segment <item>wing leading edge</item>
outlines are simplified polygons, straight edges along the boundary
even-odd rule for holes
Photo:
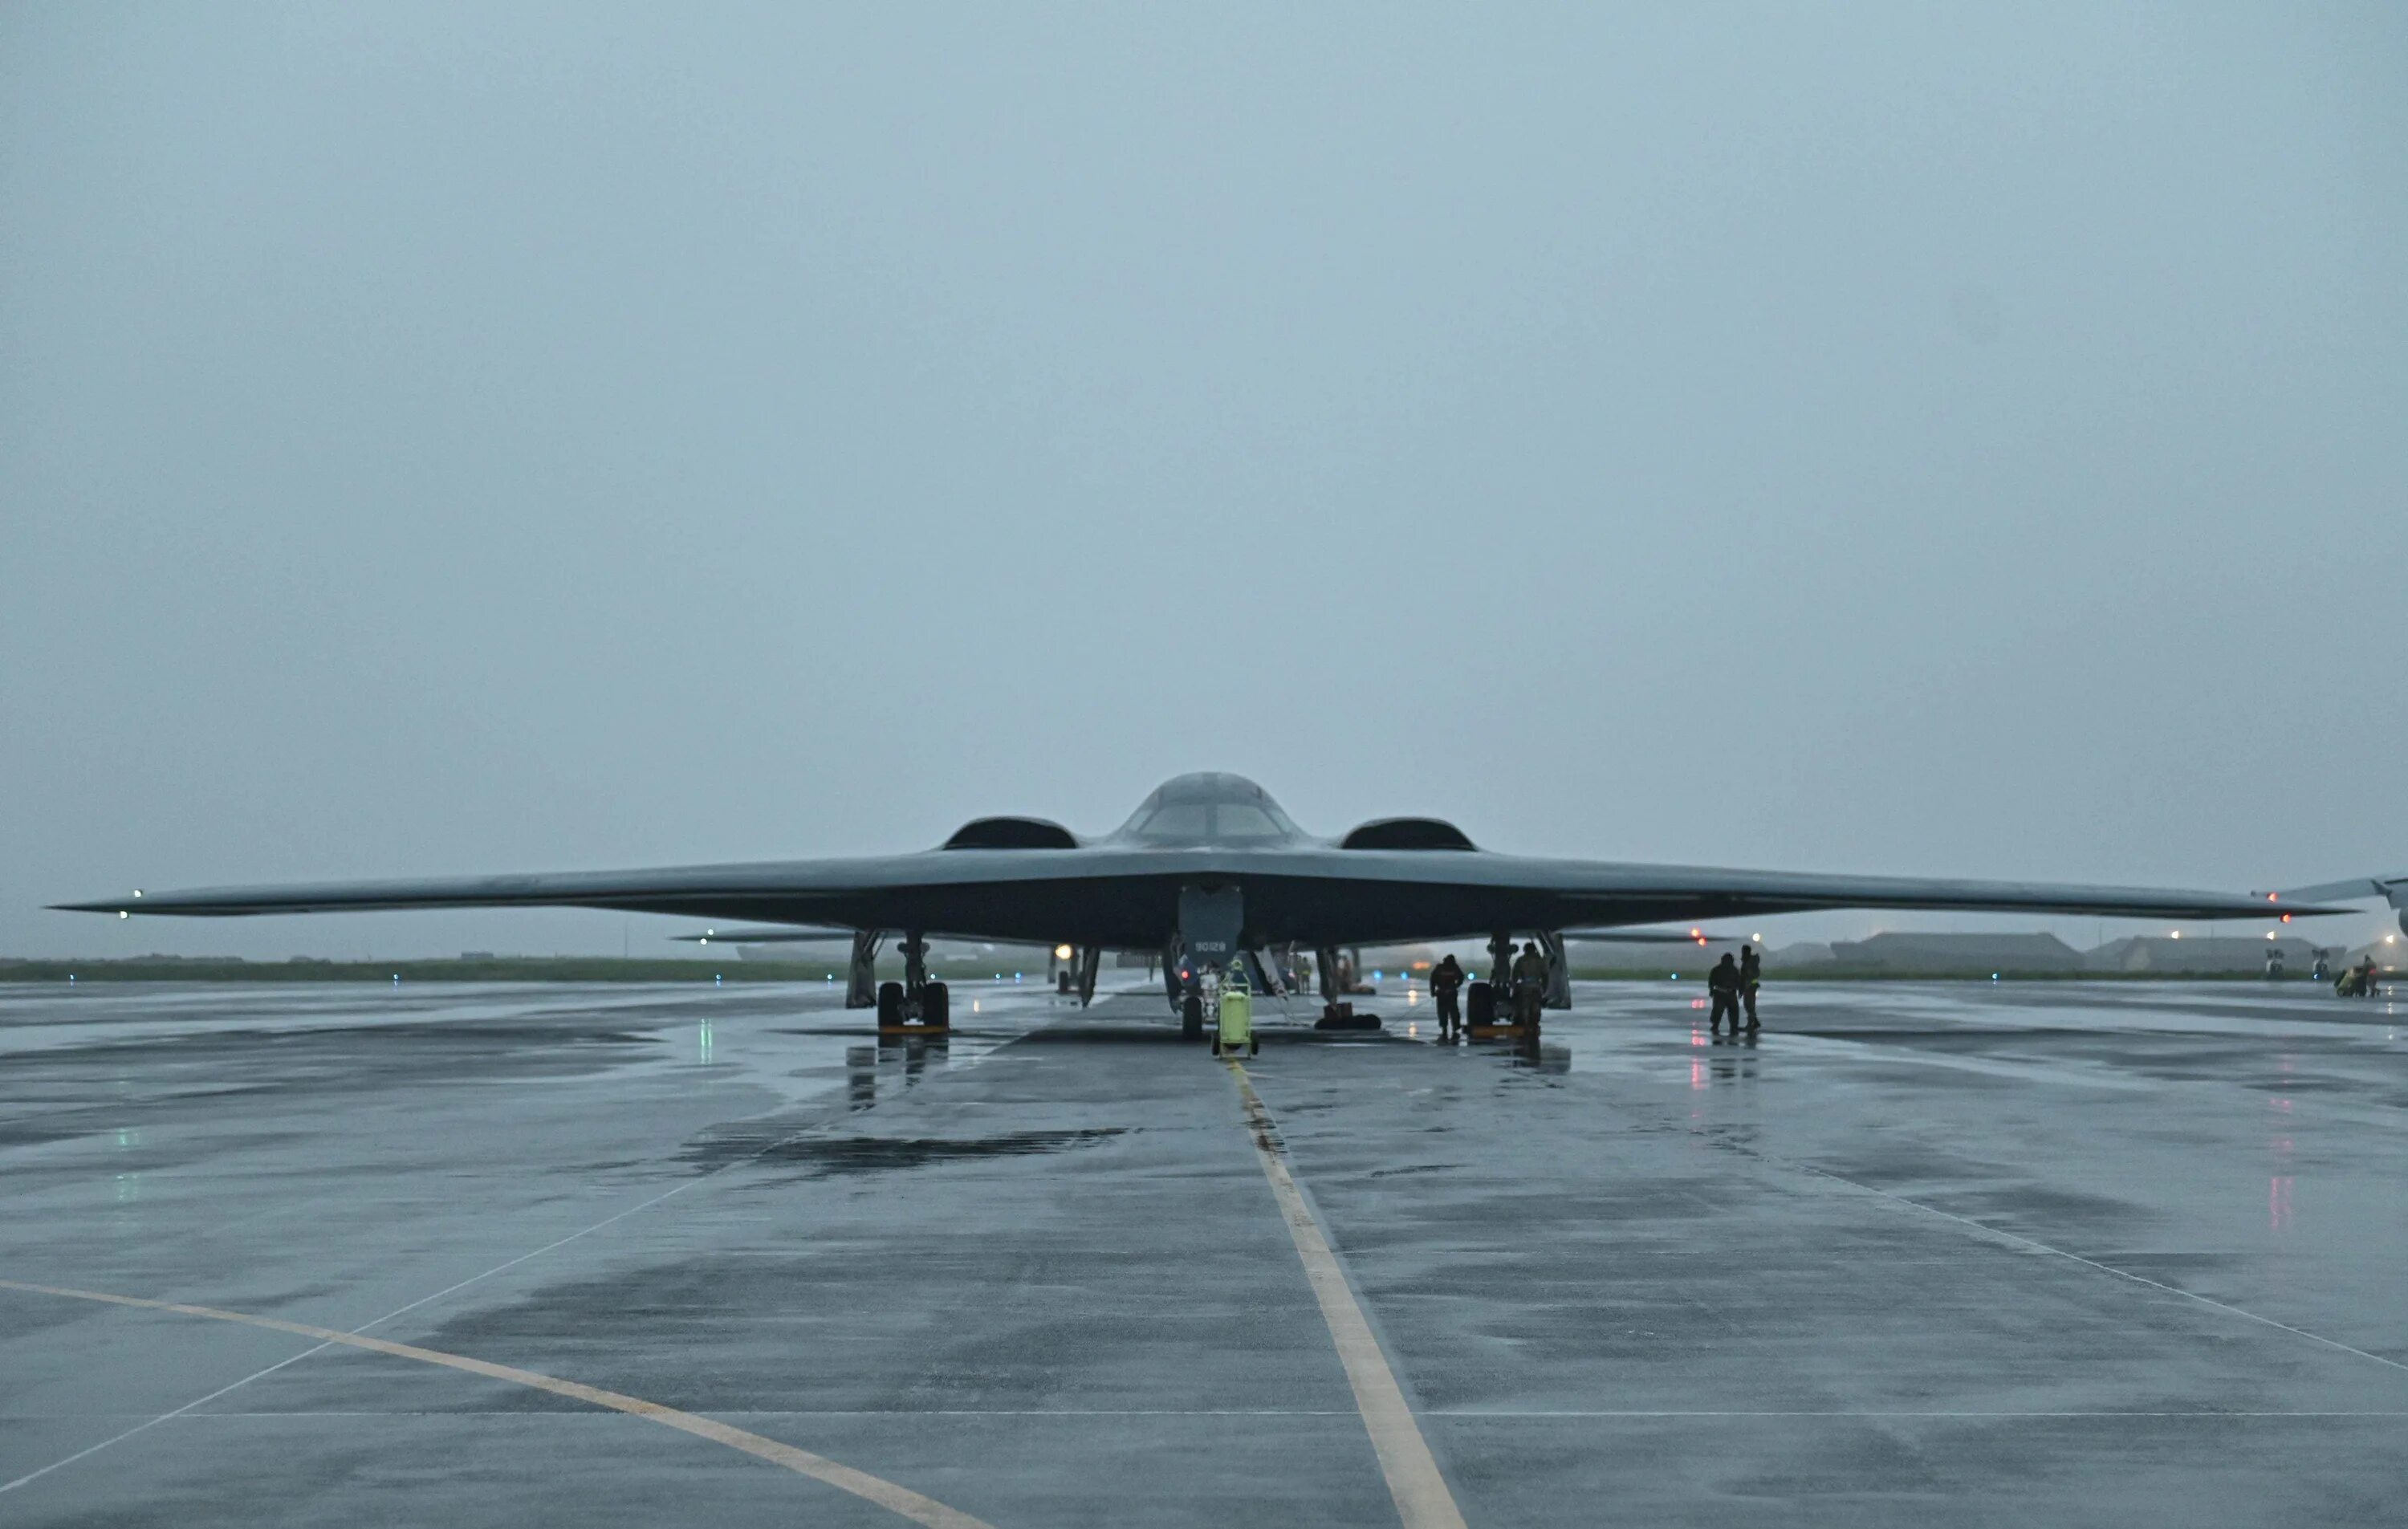
[[[1049,943],[1065,938],[1113,948],[1158,948],[1173,930],[1179,888],[1199,882],[1242,887],[1250,935],[1268,942],[1354,943],[1482,935],[1499,929],[1603,931],[1622,926],[1848,908],[2060,914],[2192,921],[2313,915],[2350,911],[2285,895],[2053,883],[1828,875],[1522,857],[1485,852],[1350,850],[1320,844],[1267,849],[955,850],[853,860],[785,862],[536,875],[150,892],[58,906],[79,912],[208,917],[456,907],[571,907],[836,929],[920,930],[932,936]]]

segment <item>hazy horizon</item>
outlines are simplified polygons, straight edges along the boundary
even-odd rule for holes
[[[655,952],[688,922],[563,911],[127,922],[41,911],[42,903],[156,887],[879,853],[933,845],[968,817],[1011,810],[1107,830],[1164,776],[1217,767],[1254,777],[1313,833],[1399,812],[1448,817],[1487,848],[1625,860],[2252,889],[2408,870],[2397,611],[2408,545],[2399,436],[2408,413],[2408,17],[2393,7],[1848,8],[861,8],[11,5],[0,28],[0,954]],[[1914,926],[2053,928],[2088,945],[2101,922],[1858,914],[1778,920],[1774,943]]]

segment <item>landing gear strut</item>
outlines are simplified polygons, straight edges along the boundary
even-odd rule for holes
[[[1242,959],[1243,905],[1241,890],[1234,886],[1211,888],[1190,884],[1180,889],[1179,904],[1180,1008],[1182,1038],[1192,1041],[1203,1039],[1205,1013],[1204,982],[1208,974],[1219,972]]]
[[[1535,1045],[1540,1030],[1542,1007],[1570,1007],[1569,967],[1563,957],[1561,936],[1541,933],[1538,937],[1546,950],[1547,971],[1543,983],[1516,983],[1513,975],[1514,944],[1510,931],[1498,931],[1488,941],[1493,963],[1489,979],[1469,983],[1466,989],[1465,1029],[1470,1039],[1515,1038]]]
[[[944,982],[930,979],[926,967],[926,940],[920,932],[908,932],[898,948],[905,960],[905,979],[899,983],[891,981],[879,985],[876,997],[881,1036],[945,1035],[950,1029],[949,988]]]
[[[875,974],[876,959],[885,935],[879,931],[863,931],[854,934],[850,963],[845,1007],[849,1009],[869,1007],[882,1002]]]

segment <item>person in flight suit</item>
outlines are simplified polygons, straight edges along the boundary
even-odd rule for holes
[[[1750,945],[1742,944],[1738,962],[1741,993],[1746,1014],[1746,1027],[1750,1032],[1760,1028],[1756,1011],[1757,994],[1761,978],[1761,956]]]
[[[1459,993],[1466,980],[1466,974],[1455,956],[1450,952],[1431,972],[1429,983],[1438,1010],[1441,1040],[1455,1040],[1461,1026]]]
[[[1525,944],[1512,969],[1515,1022],[1526,1023],[1535,1018],[1544,995],[1547,979],[1546,963],[1533,941]]]
[[[1727,1013],[1730,1019],[1734,1036],[1739,1033],[1741,979],[1740,970],[1732,954],[1726,952],[1710,973],[1708,986],[1712,1007],[1710,1030],[1718,1035],[1723,1017]]]

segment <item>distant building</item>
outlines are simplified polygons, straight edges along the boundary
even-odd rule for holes
[[[2380,969],[2397,971],[2408,966],[2408,938],[2394,933],[2347,950],[2334,962],[2336,970],[2342,965],[2357,964],[2371,955]]]
[[[2316,947],[2307,939],[2289,936],[2270,940],[2258,936],[2132,936],[2108,942],[2086,953],[2084,967],[2094,972],[2214,975],[2263,975],[2270,950],[2281,951],[2286,975],[2304,975],[2313,968]]]
[[[1982,971],[2030,973],[2072,972],[2084,968],[2084,955],[2051,934],[1884,933],[1860,941],[1832,941],[1830,947],[1832,963],[1839,967],[1900,973],[1958,974]]]

